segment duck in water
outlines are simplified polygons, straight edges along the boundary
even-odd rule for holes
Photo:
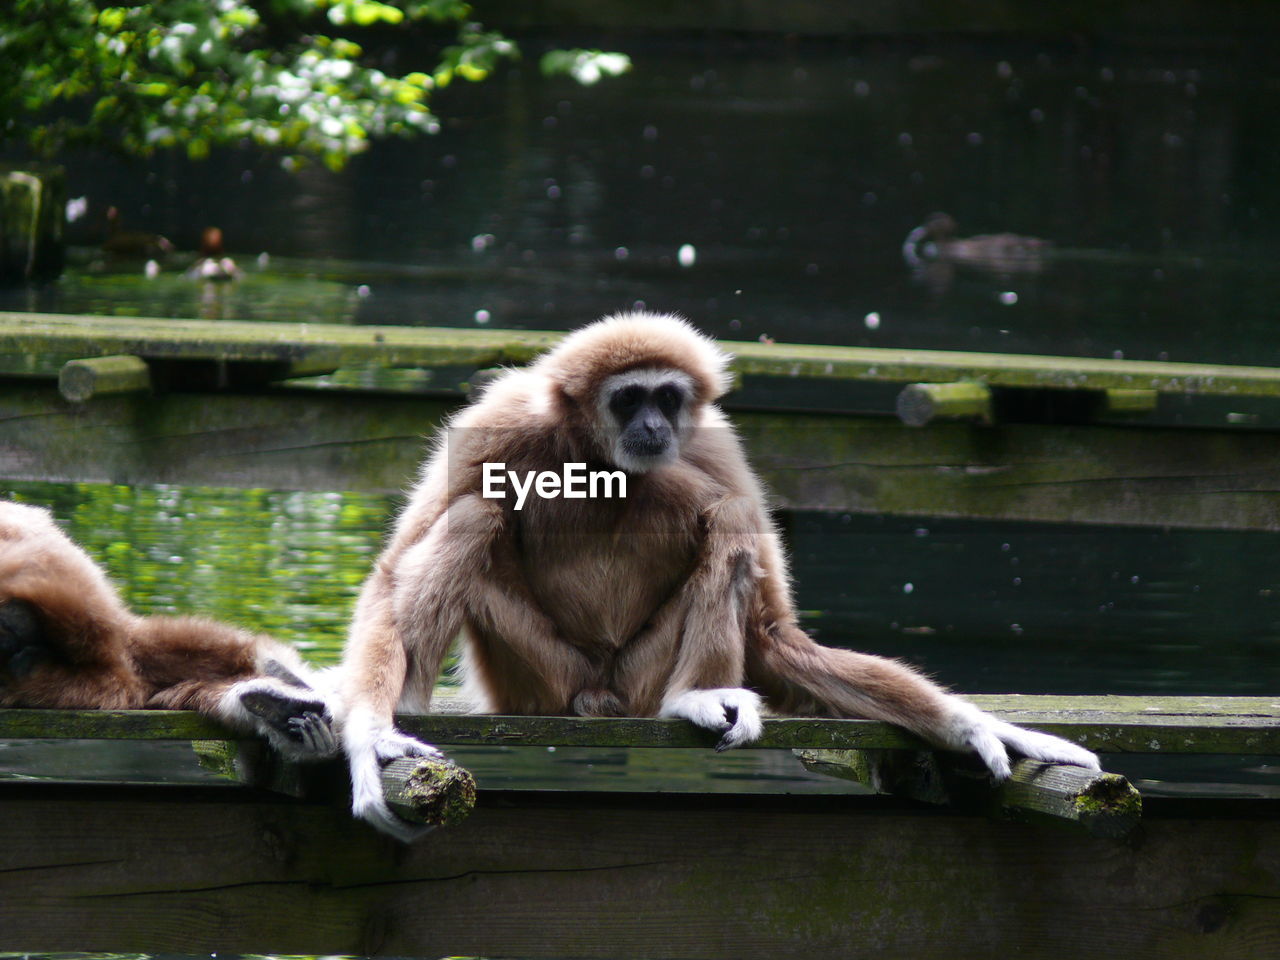
[[[242,274],[234,260],[225,254],[222,230],[217,227],[207,227],[202,231],[198,260],[187,270],[187,275],[193,279],[218,283],[236,279]]]
[[[923,268],[938,261],[974,267],[998,273],[1037,272],[1043,268],[1045,252],[1053,245],[1045,239],[1008,233],[987,234],[968,237],[956,237],[957,223],[949,214],[939,212],[930,215],[923,224],[910,231],[902,245],[903,258],[911,268]]]

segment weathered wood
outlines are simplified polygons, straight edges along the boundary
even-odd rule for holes
[[[968,700],[1004,719],[1058,735],[1104,753],[1182,754],[1280,754],[1280,699],[1268,698],[973,695]],[[399,716],[398,723],[405,731],[432,743],[543,746],[709,747],[716,743],[716,735],[680,720],[632,718],[526,717],[426,714]],[[168,740],[237,739],[235,735],[192,713],[161,711],[68,711],[0,709],[0,739],[51,738]],[[787,718],[765,720],[763,737],[751,747],[770,749],[920,749],[922,742],[896,727],[872,721]]]
[[[374,363],[390,366],[471,365],[476,368],[528,361],[563,336],[555,332],[383,326],[103,317],[0,312],[0,353],[131,354],[146,358],[304,362],[317,369]],[[861,380],[899,383],[973,381],[993,386],[1078,390],[1141,389],[1163,393],[1280,398],[1280,368],[1046,356],[725,341],[737,374],[824,380]]]
[[[890,514],[1169,526],[1182,528],[1280,530],[1280,433],[1021,424],[983,428],[953,423],[917,430],[887,418],[741,411],[733,416],[754,465],[778,508]],[[155,399],[133,396],[105,397],[83,405],[68,404],[54,389],[27,382],[0,382],[0,475],[12,479],[128,483],[177,483],[398,493],[415,473],[431,430],[456,405],[442,399],[284,391],[254,396],[230,394],[171,394]]]
[[[66,362],[60,370],[58,381],[59,392],[67,400],[78,403],[86,401],[96,396],[149,391],[151,387],[150,371],[145,361],[135,356],[127,355],[116,355],[73,360]]]
[[[959,756],[934,752],[867,750],[801,750],[796,753],[807,769],[856,782],[880,793],[951,806],[1000,818],[1024,821],[1044,820],[1079,829],[1092,836],[1123,839],[1131,835],[1141,822],[1142,798],[1123,776],[1066,765],[1053,765],[1025,759],[1015,762],[1010,779],[994,784],[987,771]]]
[[[1153,411],[1157,409],[1159,396],[1156,391],[1145,389],[1131,389],[1113,388],[1105,391],[1105,406],[1106,412],[1114,414],[1144,413]]]
[[[409,822],[434,826],[453,826],[470,815],[476,801],[476,781],[468,771],[450,761],[430,758],[400,758],[386,765],[380,773],[383,793],[392,811]]]
[[[673,799],[486,794],[469,819],[407,848],[377,835],[337,807],[178,790],[79,790],[0,785],[0,924],[7,950],[324,955],[682,958],[938,958],[1104,956],[1257,960],[1280,949],[1280,818],[1163,819],[1154,805],[1140,844],[1130,847],[1034,825],[1004,824],[942,812],[904,811],[880,798]]]
[[[959,381],[951,383],[919,383],[906,385],[898,395],[896,409],[899,419],[906,425],[916,427],[924,426],[938,419],[969,419],[988,424],[991,419],[991,391],[985,384],[968,381]]]
[[[40,165],[25,165],[21,167],[0,164],[0,282],[22,281],[55,276],[62,268],[64,260],[64,231],[66,196],[64,171],[59,167]]]

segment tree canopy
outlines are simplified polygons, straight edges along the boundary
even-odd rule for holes
[[[440,124],[430,105],[432,93],[458,77],[482,81],[504,60],[520,56],[516,42],[474,20],[471,5],[460,0],[171,0],[110,6],[93,0],[16,0],[0,9],[0,140],[22,140],[44,157],[78,144],[108,145],[144,157],[161,148],[183,148],[192,158],[204,158],[215,145],[251,142],[280,152],[290,167],[310,155],[337,169],[376,138],[436,132]],[[449,39],[437,49],[432,66],[397,76],[371,65],[358,38],[375,28],[404,27],[417,22],[435,24]],[[627,56],[595,50],[555,50],[541,58],[543,72],[568,74],[586,85],[630,69]]]

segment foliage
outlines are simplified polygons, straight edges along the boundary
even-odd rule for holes
[[[52,155],[72,144],[107,144],[144,157],[163,147],[181,147],[193,158],[204,158],[215,144],[251,142],[282,152],[290,167],[309,154],[336,169],[378,137],[437,132],[440,123],[428,104],[433,91],[458,77],[477,82],[520,52],[513,41],[472,21],[470,5],[460,0],[171,0],[109,6],[96,0],[18,0],[0,6],[0,140],[22,139],[41,154]],[[363,47],[352,38],[376,29],[404,30],[416,22],[447,30],[450,42],[438,50],[435,68],[391,75],[368,63]],[[543,61],[544,73],[565,73],[587,84],[630,68],[626,56],[595,51],[552,51]]]

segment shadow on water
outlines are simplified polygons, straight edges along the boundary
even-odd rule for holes
[[[97,244],[106,205],[120,205],[133,228],[161,231],[189,251],[206,225],[217,222],[248,274],[243,290],[212,304],[175,273],[147,282],[139,264],[96,264],[92,253],[58,285],[0,294],[0,306],[19,309],[350,320],[354,322],[566,328],[634,303],[684,312],[717,336],[834,343],[1266,363],[1280,276],[1272,267],[1280,246],[1273,226],[1280,214],[1280,95],[1275,63],[1224,41],[1150,47],[947,38],[928,41],[668,42],[636,39],[633,74],[589,89],[539,77],[530,64],[480,86],[455,85],[438,97],[446,128],[434,139],[380,144],[338,176],[316,166],[290,177],[271,158],[229,150],[200,165],[165,156],[142,167],[95,156],[70,158],[70,193],[89,196],[90,213],[72,229],[79,243]],[[932,210],[952,213],[963,235],[1011,232],[1053,242],[1035,265],[936,263],[914,275],[902,258],[901,241]],[[680,248],[688,244],[692,263],[681,267]]]

